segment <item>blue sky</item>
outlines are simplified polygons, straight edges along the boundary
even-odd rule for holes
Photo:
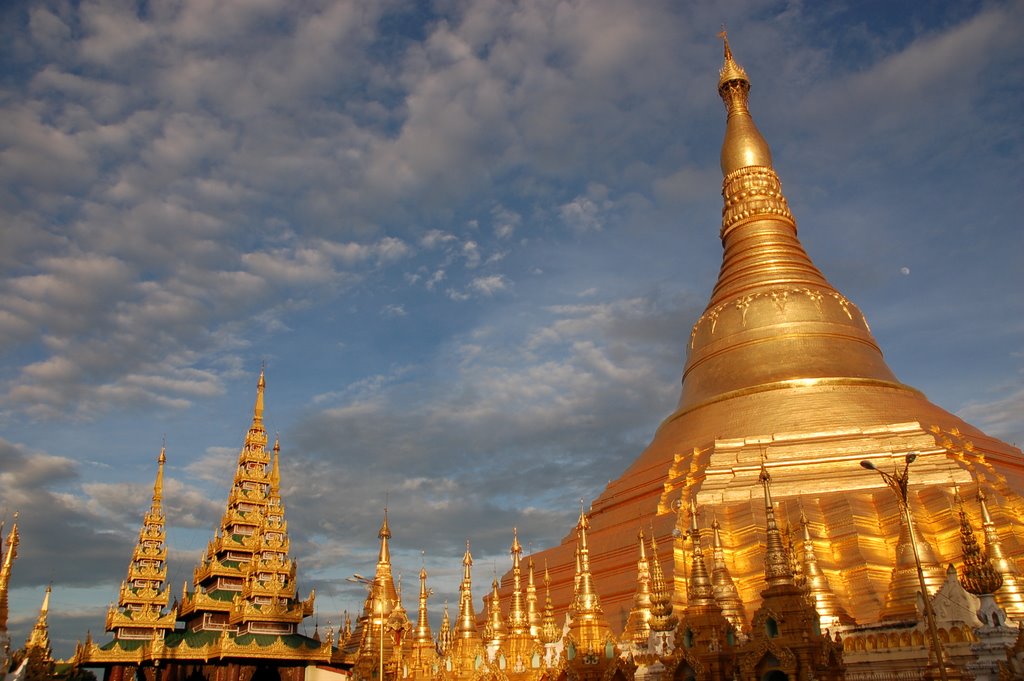
[[[806,249],[828,278],[861,307],[898,377],[1003,440],[1024,443],[1024,299],[1022,201],[1024,9],[1016,2],[646,2],[525,0],[316,2],[183,0],[176,2],[7,2],[0,13],[0,405],[0,513],[21,512],[22,543],[13,581],[11,629],[16,643],[28,633],[46,582],[54,581],[51,620],[57,653],[66,656],[88,628],[99,638],[106,605],[116,595],[151,489],[157,453],[166,436],[172,584],[179,590],[220,518],[234,463],[249,421],[260,362],[267,362],[267,425],[281,436],[285,501],[303,592],[315,585],[321,626],[363,598],[343,577],[372,570],[382,506],[389,497],[397,571],[414,580],[423,553],[436,592],[432,615],[455,593],[463,541],[473,541],[478,589],[507,568],[512,526],[525,544],[548,547],[570,530],[580,498],[591,499],[641,451],[677,400],[687,336],[715,281],[720,261],[720,146],[725,118],[716,91],[722,21],[753,83],[751,110],[770,145]]]

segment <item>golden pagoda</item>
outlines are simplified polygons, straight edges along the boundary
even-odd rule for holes
[[[403,670],[403,678],[432,678],[438,669],[438,654],[430,627],[427,603],[432,591],[426,586],[427,574],[425,566],[421,566],[419,577],[419,595],[417,620],[413,633],[409,655]]]
[[[541,626],[538,624],[532,627],[528,596],[524,591],[521,565],[522,547],[519,542],[517,529],[513,527],[513,541],[510,549],[513,579],[505,630],[505,636],[492,660],[499,671],[513,681],[522,681],[539,678],[543,672],[544,649],[539,639]],[[533,562],[529,561],[529,584],[533,585]],[[534,587],[533,600],[534,612],[539,623],[539,614],[536,610],[536,591]],[[495,596],[497,596],[497,583],[495,583]]]
[[[162,639],[169,632],[174,630],[177,614],[174,609],[167,611],[171,588],[166,584],[167,572],[167,556],[165,518],[162,507],[164,466],[166,461],[166,448],[162,446],[158,459],[158,468],[152,496],[152,504],[144,517],[138,540],[129,565],[126,579],[121,585],[118,604],[109,608],[106,620],[106,630],[113,633],[116,639]]]
[[[252,421],[242,446],[222,522],[194,572],[192,592],[185,583],[176,611],[177,627],[172,629],[173,614],[161,614],[168,597],[162,587],[165,576],[164,518],[161,507],[165,454],[161,451],[152,505],[145,519],[116,611],[108,614],[108,628],[116,634],[113,641],[99,646],[88,639],[76,652],[75,661],[79,666],[105,668],[105,681],[121,681],[141,674],[149,681],[157,681],[158,674],[167,681],[182,681],[186,678],[232,681],[258,676],[257,681],[301,681],[308,665],[331,661],[331,643],[299,634],[298,625],[313,612],[314,594],[300,601],[296,583],[297,565],[289,556],[289,542],[280,487],[280,442],[275,442],[272,457],[266,447],[268,439],[263,420],[266,380],[261,370]]]
[[[691,330],[678,407],[659,427],[651,443],[618,479],[611,482],[592,504],[590,540],[597,547],[590,564],[616,631],[624,628],[635,594],[635,517],[653,515],[653,533],[659,541],[670,541],[677,520],[674,509],[694,501],[717,517],[722,535],[730,537],[731,576],[741,600],[754,609],[761,598],[766,531],[756,491],[762,464],[771,474],[777,499],[801,502],[786,504],[779,521],[795,527],[800,507],[830,551],[816,556],[817,568],[848,615],[860,623],[878,622],[884,611],[891,618],[908,617],[918,586],[906,578],[899,501],[883,480],[858,466],[863,459],[885,469],[914,451],[917,455],[908,490],[919,541],[938,566],[958,556],[958,523],[945,488],[951,480],[967,488],[982,490],[991,503],[993,558],[1000,570],[1012,574],[1024,552],[1024,506],[1019,491],[1024,488],[1024,455],[928,401],[920,391],[900,382],[887,365],[861,310],[825,279],[803,248],[767,144],[748,110],[750,78],[734,59],[727,40],[717,88],[728,112],[720,162],[723,175],[722,266],[706,308]],[[573,592],[571,565],[578,540],[571,532],[559,544],[537,556],[551,563],[555,605],[568,604]],[[663,564],[677,607],[686,603],[684,540],[675,538],[672,559]],[[1019,603],[1024,583],[1004,579],[1002,602]],[[935,571],[929,588],[939,585]]]
[[[650,565],[647,558],[644,533],[641,527],[638,536],[638,553],[636,580],[636,589],[632,606],[621,637],[622,644],[626,646],[633,646],[646,649],[651,631],[650,625],[651,613],[651,582]]]
[[[459,587],[459,609],[450,649],[444,655],[442,662],[442,677],[457,680],[472,679],[484,671],[487,665],[487,658],[483,639],[477,625],[476,613],[473,604],[471,571],[473,562],[468,539],[463,559],[463,578]]]

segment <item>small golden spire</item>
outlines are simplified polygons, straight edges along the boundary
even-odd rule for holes
[[[775,519],[774,507],[771,495],[770,485],[771,477],[762,461],[761,471],[759,479],[762,484],[765,502],[766,522],[766,551],[764,560],[765,568],[765,576],[768,587],[785,584],[794,584],[794,577],[781,535]]]
[[[839,625],[852,625],[856,623],[839,601],[832,589],[826,575],[822,571],[818,564],[808,520],[801,509],[800,518],[803,535],[802,570],[804,585],[810,597],[813,601],[819,617],[819,622],[822,629],[830,630]]]
[[[254,407],[254,423],[262,423],[264,410],[264,394],[266,385],[265,376],[265,364],[262,364],[257,386],[257,395]]]
[[[378,537],[380,540],[380,547],[378,561],[378,565],[390,565],[390,557],[389,540],[392,536],[388,521],[388,510],[385,505],[382,524],[378,533]]]
[[[428,598],[432,591],[426,587],[427,572],[424,565],[422,566],[419,575],[420,585],[419,598],[418,617],[415,632],[415,642],[419,644],[427,643],[433,645],[433,636],[430,628],[427,604]]]
[[[14,561],[17,557],[17,549],[19,542],[19,536],[17,522],[18,514],[15,513],[11,529],[7,538],[7,546],[0,572],[0,634],[7,631],[9,604],[9,584]]]
[[[673,607],[671,600],[671,593],[667,587],[658,554],[658,549],[656,539],[652,530],[650,563],[651,571],[651,611],[650,628],[656,632],[664,632],[672,630],[677,622],[677,618],[672,615]]]
[[[744,69],[735,62],[728,41],[725,29],[719,34],[723,40],[725,57],[721,70],[718,90],[727,110],[727,129],[721,153],[721,169],[724,177],[742,168],[754,166],[772,168],[772,160],[770,148],[758,130],[749,112],[748,101],[750,82]]]
[[[994,597],[998,605],[1011,617],[1019,619],[1024,618],[1024,582],[1015,561],[1005,555],[997,528],[990,514],[987,502],[987,498],[983,490],[979,487],[977,498],[981,508],[982,520],[982,526],[985,537],[986,551],[992,563],[1002,577],[1002,587],[994,593]]]
[[[273,449],[273,455],[271,475],[271,488],[274,493],[279,494],[281,477],[280,470],[280,444],[279,437],[275,435],[275,439]]]
[[[623,630],[622,641],[644,646],[649,638],[651,611],[650,566],[647,558],[644,533],[642,527],[638,533],[638,543],[639,555],[637,563],[637,586],[632,607]]]
[[[35,649],[41,652],[41,659],[47,662],[52,661],[52,652],[48,632],[48,614],[50,598],[52,589],[52,585],[47,585],[42,603],[37,620],[25,644],[26,651]]]
[[[545,593],[545,601],[542,622],[541,642],[545,644],[554,644],[560,639],[560,633],[555,619],[550,587],[550,573],[545,559],[544,579]]]
[[[517,528],[513,528],[513,542],[510,549],[512,560],[513,585],[508,616],[508,630],[511,635],[518,636],[529,633],[530,625],[524,600],[521,573],[521,560],[522,548],[518,539]]]
[[[723,615],[727,618],[737,631],[746,632],[749,628],[744,604],[738,593],[738,590],[726,563],[725,552],[721,537],[720,525],[715,517],[712,523],[713,556],[712,581],[714,588],[716,600],[722,609]]]
[[[978,543],[968,518],[958,488],[953,494],[959,508],[960,530],[963,563],[959,580],[964,589],[977,596],[993,594],[1003,585],[1003,577],[993,565],[987,552],[982,550]]]
[[[473,563],[469,540],[467,540],[465,553],[463,558],[464,574],[460,589],[460,599],[459,616],[455,630],[456,637],[460,639],[479,639],[479,634],[476,623],[476,616],[473,604],[471,570]]]
[[[599,596],[594,589],[592,575],[590,569],[587,531],[590,526],[589,518],[582,509],[577,526],[577,550],[578,578],[571,608],[576,615],[583,615],[598,614],[602,612]]]
[[[442,656],[448,655],[452,648],[454,637],[451,626],[447,600],[444,606],[442,622],[439,631],[437,643],[437,651]]]
[[[507,638],[507,631],[501,613],[501,608],[499,590],[499,584],[496,576],[492,581],[492,592],[490,598],[485,599],[487,607],[487,623],[485,629],[485,642],[491,645],[500,645]]]
[[[704,560],[700,534],[697,522],[697,511],[695,499],[691,497],[690,505],[691,525],[689,534],[693,544],[691,576],[688,585],[687,594],[688,604],[695,606],[707,606],[715,603],[713,585]]]
[[[539,608],[537,589],[535,582],[535,568],[532,556],[528,558],[528,578],[526,590],[526,601],[527,619],[530,637],[535,639],[539,638],[542,625],[541,616]]]
[[[161,504],[162,500],[163,487],[164,469],[166,458],[165,446],[162,446],[158,458],[158,470],[154,486],[154,490],[152,500],[154,509],[158,508]]]

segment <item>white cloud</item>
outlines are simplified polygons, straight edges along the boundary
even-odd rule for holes
[[[502,275],[492,275],[488,276],[474,278],[470,283],[470,289],[482,295],[490,297],[496,293],[502,291],[507,290],[511,283]]]

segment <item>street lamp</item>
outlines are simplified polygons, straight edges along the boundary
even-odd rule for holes
[[[384,642],[385,628],[384,615],[383,594],[378,594],[375,600],[375,581],[356,573],[346,579],[346,581],[363,584],[368,590],[371,601],[371,603],[376,600],[380,618],[379,647],[379,670],[378,681],[384,681]]]
[[[948,681],[941,642],[938,636],[934,614],[926,586],[911,512],[909,505],[908,492],[909,466],[919,455],[915,452],[908,452],[905,457],[905,464],[903,470],[899,473],[894,467],[894,473],[890,474],[877,468],[870,460],[863,460],[859,463],[863,468],[877,472],[892,490],[897,497],[906,524],[915,562],[931,642],[931,646],[936,658],[941,681]]]

